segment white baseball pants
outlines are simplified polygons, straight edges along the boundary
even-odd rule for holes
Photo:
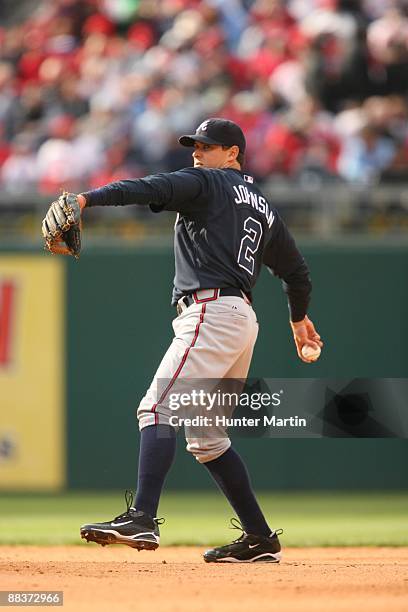
[[[256,315],[247,299],[236,296],[217,297],[218,290],[209,289],[195,292],[195,302],[187,308],[179,301],[183,311],[173,322],[174,337],[157,370],[150,386],[140,403],[137,413],[140,429],[148,426],[160,424],[169,424],[169,418],[173,413],[169,406],[169,396],[180,380],[185,388],[187,379],[208,379],[219,380],[223,378],[246,379],[249,369],[258,332],[258,325]],[[231,443],[225,432],[222,438],[187,438],[187,449],[202,463],[215,459],[221,455],[230,447]],[[162,380],[167,381],[164,388]]]

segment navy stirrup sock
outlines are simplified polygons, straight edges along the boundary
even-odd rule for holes
[[[156,517],[159,501],[165,478],[173,462],[176,449],[176,433],[173,427],[166,425],[152,425],[142,429],[140,433],[140,445],[139,458],[138,481],[137,490],[133,506],[139,511],[143,511],[152,517]]]
[[[203,464],[209,471],[221,490],[225,495],[238,516],[245,532],[250,534],[268,536],[272,533],[259,506],[252,489],[247,469],[238,453],[231,446],[226,452],[216,459]]]

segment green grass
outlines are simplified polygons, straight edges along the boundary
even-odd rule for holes
[[[408,545],[408,494],[400,492],[344,493],[321,492],[301,493],[261,493],[259,499],[272,527],[285,529],[281,540],[288,546],[397,546]],[[99,493],[89,492],[72,492],[58,495],[0,494],[0,544],[37,544],[41,545],[80,544],[79,527],[82,523],[110,519],[125,510],[122,492]],[[214,493],[171,493],[163,495],[158,515],[166,517],[166,523],[162,528],[162,545],[209,545],[223,543],[238,537],[239,532],[228,529],[229,518],[234,515],[221,495]]]

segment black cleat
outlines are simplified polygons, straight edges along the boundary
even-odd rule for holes
[[[242,563],[265,562],[278,563],[281,559],[281,546],[278,537],[284,530],[278,530],[271,533],[269,537],[250,534],[243,532],[241,536],[230,544],[214,548],[209,550],[204,553],[204,560],[207,562],[229,562]],[[242,529],[240,523],[235,519],[231,519],[232,528]]]
[[[104,546],[108,544],[124,544],[137,549],[155,550],[159,545],[160,538],[159,525],[163,523],[164,519],[152,518],[147,514],[137,510],[131,506],[133,500],[133,496],[132,492],[127,490],[125,494],[127,509],[124,513],[116,517],[110,521],[83,525],[80,530],[81,537],[85,540],[95,542]]]

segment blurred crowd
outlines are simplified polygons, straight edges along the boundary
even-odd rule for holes
[[[348,182],[367,184],[408,180],[408,2],[392,0],[45,0],[35,3],[35,11],[21,24],[0,28],[0,187],[15,192],[33,189],[53,195],[63,187],[75,192],[127,177],[136,177],[159,171],[171,171],[191,164],[191,151],[178,145],[177,136],[194,130],[206,116],[225,116],[239,123],[247,135],[246,169],[262,181],[278,175],[299,183]]]

